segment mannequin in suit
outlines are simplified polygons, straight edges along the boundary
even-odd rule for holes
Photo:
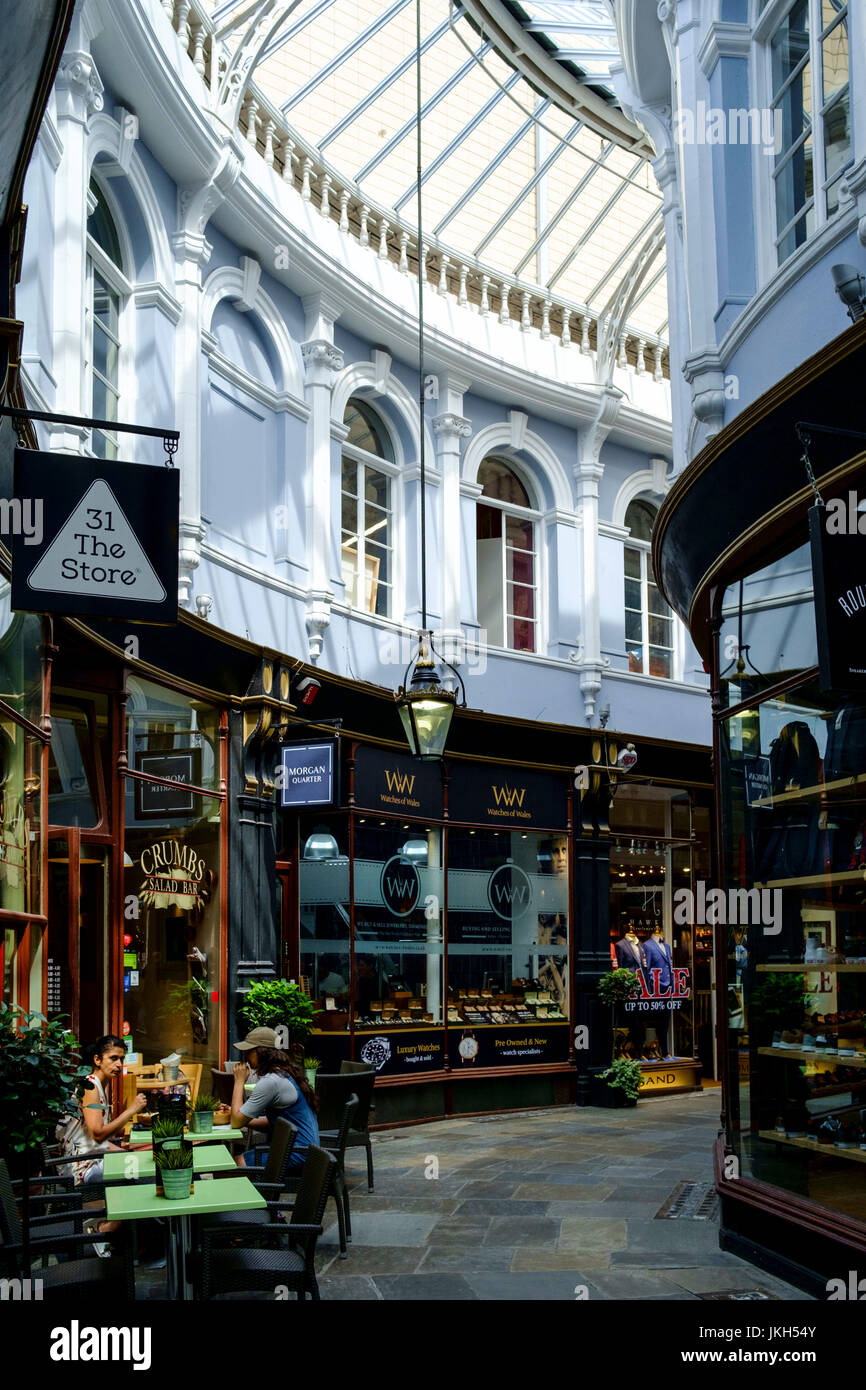
[[[615,945],[618,968],[624,968],[636,973],[638,969],[644,968],[646,964],[643,947],[633,930],[630,926],[625,934]]]
[[[652,935],[643,945],[647,973],[657,968],[662,973],[658,976],[661,992],[669,991],[672,984],[672,958],[671,949],[664,939],[661,927],[656,927]],[[653,977],[648,973],[647,983],[652,988],[654,981]]]

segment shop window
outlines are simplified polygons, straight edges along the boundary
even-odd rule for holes
[[[354,875],[355,944],[355,1027],[358,1032],[396,1029],[415,1024],[441,1025],[443,1018],[442,995],[443,973],[443,884],[441,830],[420,823],[384,821],[367,816],[356,821]],[[358,1054],[364,1060],[363,1044]]]
[[[341,524],[342,577],[346,586],[346,598],[352,607],[384,617],[390,614],[393,583],[393,556],[392,479],[395,472],[393,448],[384,425],[372,409],[358,398],[351,398],[343,418],[349,432],[342,449]]]
[[[121,924],[124,983],[124,1018],[132,1051],[147,1065],[174,1051],[205,1065],[218,1065],[225,1052],[219,1033],[219,988],[223,943],[220,900],[222,876],[221,831],[226,808],[223,797],[202,795],[191,787],[219,788],[219,711],[201,702],[136,678],[130,680],[127,707],[129,766],[139,775],[125,780],[124,911]]]
[[[815,0],[794,0],[775,28],[768,42],[773,112],[781,135],[781,149],[777,151],[773,170],[777,260],[780,265],[838,210],[842,179],[851,162],[851,138],[847,4]]]
[[[624,520],[631,535],[624,548],[624,578],[625,642],[630,671],[660,677],[672,678],[674,674],[674,617],[655,582],[650,551],[650,540],[657,509],[651,502],[637,498],[629,504]]]
[[[779,560],[737,580],[726,589],[722,606],[722,626],[719,643],[721,696],[723,705],[733,707],[818,662],[817,643],[813,604],[813,584],[810,548],[807,544]],[[747,737],[751,726],[743,725],[743,732]]]
[[[58,693],[52,693],[51,719],[52,735],[49,747],[48,818],[49,825],[94,828],[102,818],[101,806],[103,802],[96,728],[96,702],[99,707],[103,734],[107,732],[107,700],[103,697],[95,702],[69,699]]]
[[[490,644],[511,650],[533,652],[538,650],[538,622],[536,556],[536,512],[528,490],[511,465],[503,459],[492,457],[482,463],[477,476],[483,498],[476,505],[477,619]]]
[[[103,194],[96,180],[90,180],[90,196],[94,206],[87,223],[88,239],[87,282],[89,369],[93,418],[113,422],[119,420],[120,374],[120,323],[124,280],[119,235]],[[107,459],[118,458],[117,434],[107,429],[93,431],[91,443],[95,455]]]
[[[813,677],[793,687],[754,689],[721,720],[721,819],[724,835],[727,962],[726,1001],[731,1094],[729,1139],[739,1158],[741,1173],[858,1219],[866,1219],[866,1169],[861,1162],[866,1144],[866,903],[863,896],[866,865],[866,713],[861,700],[824,695]],[[767,616],[774,615],[773,592],[766,595]]]
[[[567,836],[481,828],[449,830],[448,911],[448,1021],[452,1027],[506,1026],[539,1022],[564,1022],[569,1014],[569,896]]]
[[[34,614],[13,613],[11,607],[11,585],[0,576],[0,698],[13,712],[35,725],[40,726],[43,710],[42,665],[42,632],[40,619]]]
[[[300,970],[303,989],[317,1002],[316,1031],[344,1031],[348,1028],[351,975],[350,935],[351,931],[348,842],[348,826],[345,817],[330,818],[326,823],[319,817],[301,817],[299,821],[300,862],[298,875],[299,892]]]
[[[626,1057],[650,1064],[664,1061],[690,1063],[699,1056],[706,1076],[715,1074],[712,977],[712,928],[695,923],[695,913],[677,911],[680,891],[690,892],[699,871],[707,873],[710,839],[708,808],[702,806],[700,817],[687,792],[636,786],[619,787],[611,808],[610,913],[611,967],[628,969],[641,977],[642,989],[638,999],[615,1007],[612,1058]],[[694,1076],[686,1073],[677,1077],[674,1090],[694,1085]],[[652,1075],[648,1084],[658,1084]]]

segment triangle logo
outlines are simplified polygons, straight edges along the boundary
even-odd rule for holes
[[[28,577],[27,586],[33,590],[161,604],[166,598],[166,592],[145,551],[111,489],[104,479],[96,479],[77,504]]]

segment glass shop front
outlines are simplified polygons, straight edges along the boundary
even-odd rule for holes
[[[297,935],[287,950],[316,1005],[315,1031],[307,1050],[329,1067],[348,1057],[372,1063],[383,1083],[542,1069],[570,1072],[571,1007],[569,977],[572,923],[568,780],[565,776],[451,760],[445,770],[367,745],[354,745],[343,761],[343,810],[310,810],[283,816],[286,863],[297,866]]]
[[[617,788],[610,810],[610,940],[611,968],[630,969],[638,978],[642,990],[635,999],[615,1006],[613,1059],[630,1058],[641,1062],[644,1072],[643,1089],[647,1094],[675,1092],[700,1087],[702,1076],[714,1078],[714,1011],[712,927],[695,922],[692,885],[708,876],[710,849],[710,806],[688,790],[628,783]]]
[[[225,941],[223,897],[226,788],[225,712],[186,692],[146,680],[63,623],[11,611],[8,584],[0,585],[0,921],[3,1001],[65,1018],[82,1046],[111,1031],[126,1037],[129,1062],[152,1066],[173,1051],[205,1071],[224,1055]]]
[[[718,655],[722,707],[718,717],[721,810],[727,895],[726,948],[728,1143],[742,1176],[819,1205],[839,1217],[866,1223],[866,771],[866,697],[824,694],[819,676],[809,547],[805,546],[735,582],[724,593]]]

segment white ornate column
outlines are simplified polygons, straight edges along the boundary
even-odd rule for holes
[[[861,3],[849,5],[849,28],[850,84],[852,148],[854,161],[845,178],[850,195],[856,200],[858,211],[858,233],[861,244],[866,247],[866,13]]]
[[[61,60],[55,85],[58,133],[63,149],[55,178],[54,197],[58,213],[53,249],[53,372],[56,382],[54,409],[60,413],[87,416],[92,414],[92,402],[86,384],[83,362],[87,328],[85,299],[89,173],[88,134],[90,117],[103,108],[103,87],[89,48],[94,34],[84,11],[79,11],[73,20],[67,47]],[[49,426],[51,449],[79,452],[88,433],[76,427]]]
[[[461,440],[467,439],[472,433],[471,421],[462,415],[463,397],[470,384],[450,376],[441,380],[440,403],[446,408],[432,419],[436,451],[436,465],[441,477],[442,594],[441,601],[442,625],[440,640],[442,654],[455,665],[462,661],[464,644],[461,623],[462,595],[462,541],[460,480]]]
[[[320,292],[304,298],[307,339],[301,346],[305,372],[305,398],[311,410],[306,433],[306,469],[309,482],[307,513],[309,588],[306,607],[306,620],[310,662],[317,663],[322,651],[325,631],[329,625],[334,594],[330,584],[335,527],[339,534],[339,514],[335,514],[332,490],[332,435],[331,404],[334,375],[343,368],[343,355],[333,342],[334,323],[339,309]]]
[[[604,672],[611,662],[601,654],[601,622],[598,533],[599,519],[599,484],[605,467],[600,460],[601,449],[618,415],[624,395],[618,388],[608,387],[600,391],[596,413],[591,423],[579,431],[578,460],[575,471],[581,527],[581,573],[583,593],[583,627],[580,659],[577,663],[580,670],[580,685],[584,700],[586,721],[591,722],[595,715]]]
[[[175,427],[181,432],[177,458],[181,476],[179,540],[179,605],[191,606],[193,575],[200,562],[202,543],[206,529],[201,516],[203,457],[202,398],[202,311],[204,272],[213,250],[204,233],[208,222],[237,179],[242,164],[243,148],[237,135],[225,144],[210,180],[178,191],[178,231],[171,240],[175,256],[175,292],[181,307],[175,346]]]

